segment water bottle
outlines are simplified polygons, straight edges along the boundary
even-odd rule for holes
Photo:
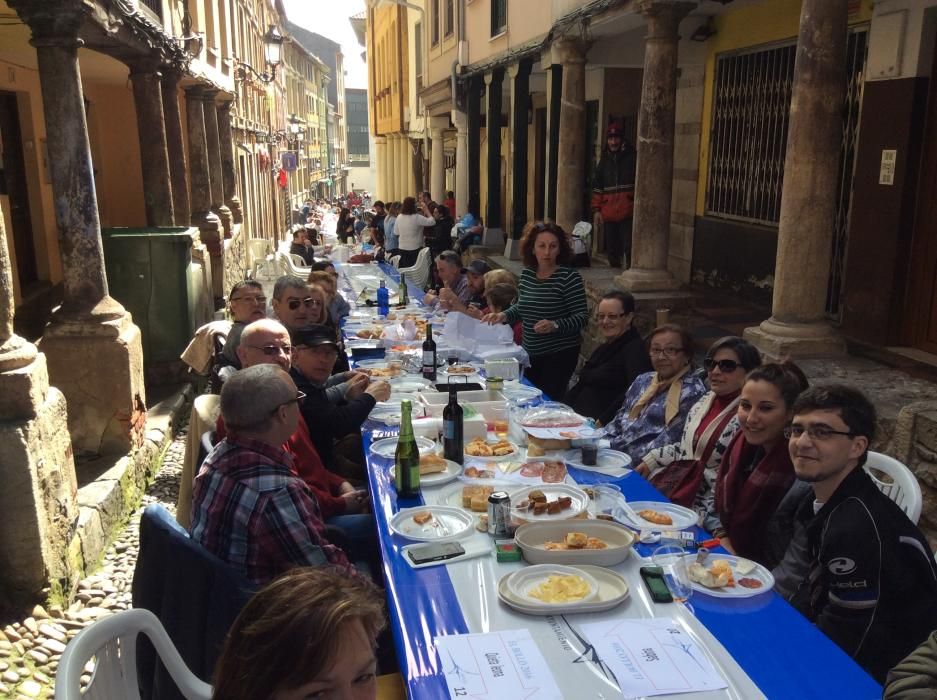
[[[379,316],[387,317],[389,311],[389,292],[383,279],[382,278],[377,293],[377,303]]]

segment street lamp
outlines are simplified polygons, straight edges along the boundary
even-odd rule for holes
[[[257,80],[264,83],[269,83],[275,80],[277,66],[282,62],[282,46],[284,38],[275,25],[270,25],[264,37],[264,55],[266,65],[270,66],[270,72],[259,73],[255,68],[246,62],[238,61],[238,78],[245,81],[249,72]]]

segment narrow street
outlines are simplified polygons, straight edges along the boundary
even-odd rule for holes
[[[82,628],[112,613],[131,607],[131,590],[138,549],[139,521],[143,508],[157,502],[174,514],[187,430],[184,426],[176,434],[165,455],[160,469],[130,521],[106,551],[101,567],[79,582],[74,602],[66,608],[52,604],[47,608],[37,605],[26,618],[16,621],[0,621],[0,698],[52,698],[54,693],[54,679],[64,647]]]

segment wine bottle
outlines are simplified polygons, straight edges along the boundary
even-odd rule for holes
[[[432,337],[432,324],[426,323],[426,339],[422,346],[422,376],[431,382],[435,382],[437,377],[436,369],[437,351],[436,344]]]
[[[403,307],[407,306],[409,302],[408,292],[405,275],[401,273],[400,278],[398,298],[399,299],[398,306]]]
[[[402,400],[401,405],[401,426],[395,454],[395,482],[398,498],[409,499],[418,497],[420,493],[420,457],[412,426],[411,410],[411,400]]]
[[[386,317],[389,313],[389,291],[386,286],[384,279],[381,278],[377,294],[378,315]]]
[[[450,383],[449,400],[443,412],[443,434],[444,458],[462,465],[464,459],[464,438],[463,409],[459,404],[455,384]]]

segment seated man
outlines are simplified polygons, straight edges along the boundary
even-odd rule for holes
[[[325,464],[335,465],[334,440],[354,432],[360,443],[360,428],[377,401],[385,401],[389,398],[391,389],[387,381],[370,382],[364,373],[351,372],[347,380],[341,375],[331,376],[339,351],[334,334],[330,328],[324,325],[312,325],[307,328],[290,332],[293,350],[291,376],[307,397],[301,407],[301,412],[307,423],[312,441]],[[336,401],[331,401],[326,388],[340,383],[345,385],[344,396]],[[358,480],[365,481],[363,460]]]
[[[446,295],[450,303],[457,299],[462,305],[467,305],[472,296],[467,277],[463,272],[460,255],[450,250],[439,254],[436,259],[437,274],[443,286],[433,292],[429,292],[424,296],[423,303],[428,306],[432,306],[442,299],[440,291],[444,288],[451,292],[453,296]]]
[[[291,275],[285,275],[278,278],[275,282],[271,307],[274,315],[288,330],[304,327],[314,322],[321,313],[321,309],[315,307],[322,305],[322,300],[318,296],[310,295],[307,284],[302,278]]]
[[[193,539],[222,560],[244,571],[246,577],[255,584],[264,584],[295,566],[332,565],[347,576],[359,576],[342,550],[328,542],[317,503],[314,496],[292,470],[292,458],[281,446],[296,429],[301,397],[288,374],[279,368],[266,364],[242,370],[228,380],[221,391],[221,414],[232,433],[219,443],[206,459],[195,481],[190,532]]]
[[[314,253],[312,245],[308,244],[304,225],[294,225],[292,231],[292,240],[289,252],[301,257],[306,265],[311,265],[314,260]]]
[[[247,324],[266,318],[266,298],[264,294],[262,285],[256,280],[244,280],[234,285],[228,298],[228,303],[233,319],[233,323],[222,352],[223,356],[227,362],[237,368],[241,366],[237,356],[237,349],[241,341],[241,335]]]
[[[920,644],[937,625],[937,570],[930,547],[920,531],[894,502],[880,492],[863,467],[876,426],[875,409],[861,392],[844,385],[829,385],[811,388],[801,394],[793,406],[793,420],[786,432],[796,477],[811,484],[813,492],[802,501],[795,518],[805,525],[806,547],[792,543],[784,557],[800,557],[791,568],[806,572],[789,600],[881,684],[888,670]]]
[[[470,262],[466,269],[466,278],[468,282],[468,288],[471,295],[467,303],[463,303],[454,292],[446,288],[440,289],[439,298],[441,307],[449,311],[458,311],[479,320],[483,317],[482,310],[488,306],[485,296],[485,276],[491,269],[490,265],[482,259],[477,259]]]

